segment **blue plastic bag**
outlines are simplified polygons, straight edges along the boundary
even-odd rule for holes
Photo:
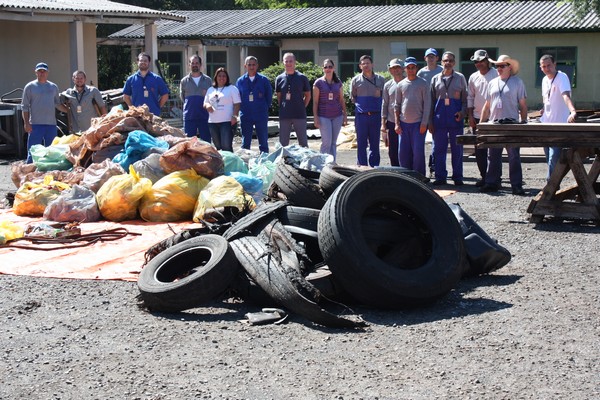
[[[169,144],[163,140],[160,140],[141,130],[137,130],[129,133],[125,145],[124,150],[115,156],[112,161],[119,164],[127,171],[130,165],[144,158],[149,154],[151,149],[156,148],[165,150],[169,148]]]
[[[252,196],[256,203],[260,202],[264,198],[263,191],[263,181],[261,178],[252,176],[247,173],[235,172],[231,172],[230,176],[234,178],[237,182],[241,184],[245,192]]]

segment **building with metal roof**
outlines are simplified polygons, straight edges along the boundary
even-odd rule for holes
[[[600,74],[586,65],[600,62],[596,44],[600,41],[600,17],[593,13],[576,20],[571,3],[558,1],[483,1],[472,3],[444,3],[411,5],[255,10],[172,11],[187,17],[185,22],[163,20],[156,23],[160,52],[175,61],[180,55],[181,74],[185,74],[186,58],[197,53],[204,59],[209,74],[221,65],[227,67],[233,77],[243,72],[243,60],[246,55],[256,55],[263,67],[280,60],[282,52],[293,51],[299,60],[320,63],[326,58],[332,59],[336,65],[338,75],[345,78],[357,72],[358,58],[363,54],[369,54],[373,57],[376,70],[384,70],[390,58],[413,56],[422,61],[425,49],[433,47],[440,51],[449,50],[457,55],[456,68],[467,76],[475,70],[469,58],[476,49],[483,48],[494,58],[501,54],[509,54],[521,62],[521,78],[526,82],[530,108],[541,103],[540,85],[542,76],[538,66],[539,57],[546,52],[555,55],[560,69],[569,74],[572,80],[574,99],[579,107],[598,107],[600,103]],[[135,24],[110,36],[104,43],[130,45],[136,53],[143,47],[144,29],[143,24]]]
[[[0,19],[2,26],[2,35],[0,35],[0,68],[2,75],[0,82],[0,95],[23,86],[35,78],[34,67],[38,61],[48,62],[51,71],[50,80],[58,84],[61,89],[72,86],[71,75],[74,70],[85,70],[89,81],[97,82],[96,24],[117,24],[142,26],[144,47],[151,53],[157,54],[156,21],[175,21],[181,23],[185,21],[185,16],[172,12],[159,11],[103,0],[18,0],[8,1],[0,0]]]

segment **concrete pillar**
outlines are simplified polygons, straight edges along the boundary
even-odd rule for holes
[[[77,70],[84,70],[84,46],[83,21],[75,21],[70,23],[69,24],[70,48],[70,66],[69,77],[71,73]]]
[[[149,54],[152,58],[152,62],[150,66],[150,71],[157,71],[157,68],[155,68],[155,63],[158,57],[158,48],[157,31],[157,27],[155,23],[145,24],[145,36],[144,38],[145,52]]]

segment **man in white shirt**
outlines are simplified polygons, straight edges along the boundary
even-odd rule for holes
[[[545,74],[542,84],[543,107],[541,111],[542,114],[540,119],[542,123],[557,123],[574,122],[576,117],[576,110],[571,99],[571,85],[568,76],[564,73],[556,69],[556,62],[552,55],[546,54],[541,57],[539,61],[541,71]],[[561,149],[558,147],[546,147],[544,149],[548,166],[548,180],[559,158]]]

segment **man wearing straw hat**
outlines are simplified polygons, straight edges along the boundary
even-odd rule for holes
[[[519,71],[519,61],[507,55],[501,55],[496,61],[490,60],[496,66],[499,76],[491,81],[488,86],[488,92],[481,116],[481,122],[490,121],[504,123],[527,123],[526,89],[524,83],[517,75]],[[488,168],[485,179],[485,184],[480,188],[480,192],[496,192],[500,189],[502,170],[502,148],[489,148]],[[509,175],[513,195],[524,195],[522,179],[522,169],[520,159],[520,148],[507,147],[509,163]]]

